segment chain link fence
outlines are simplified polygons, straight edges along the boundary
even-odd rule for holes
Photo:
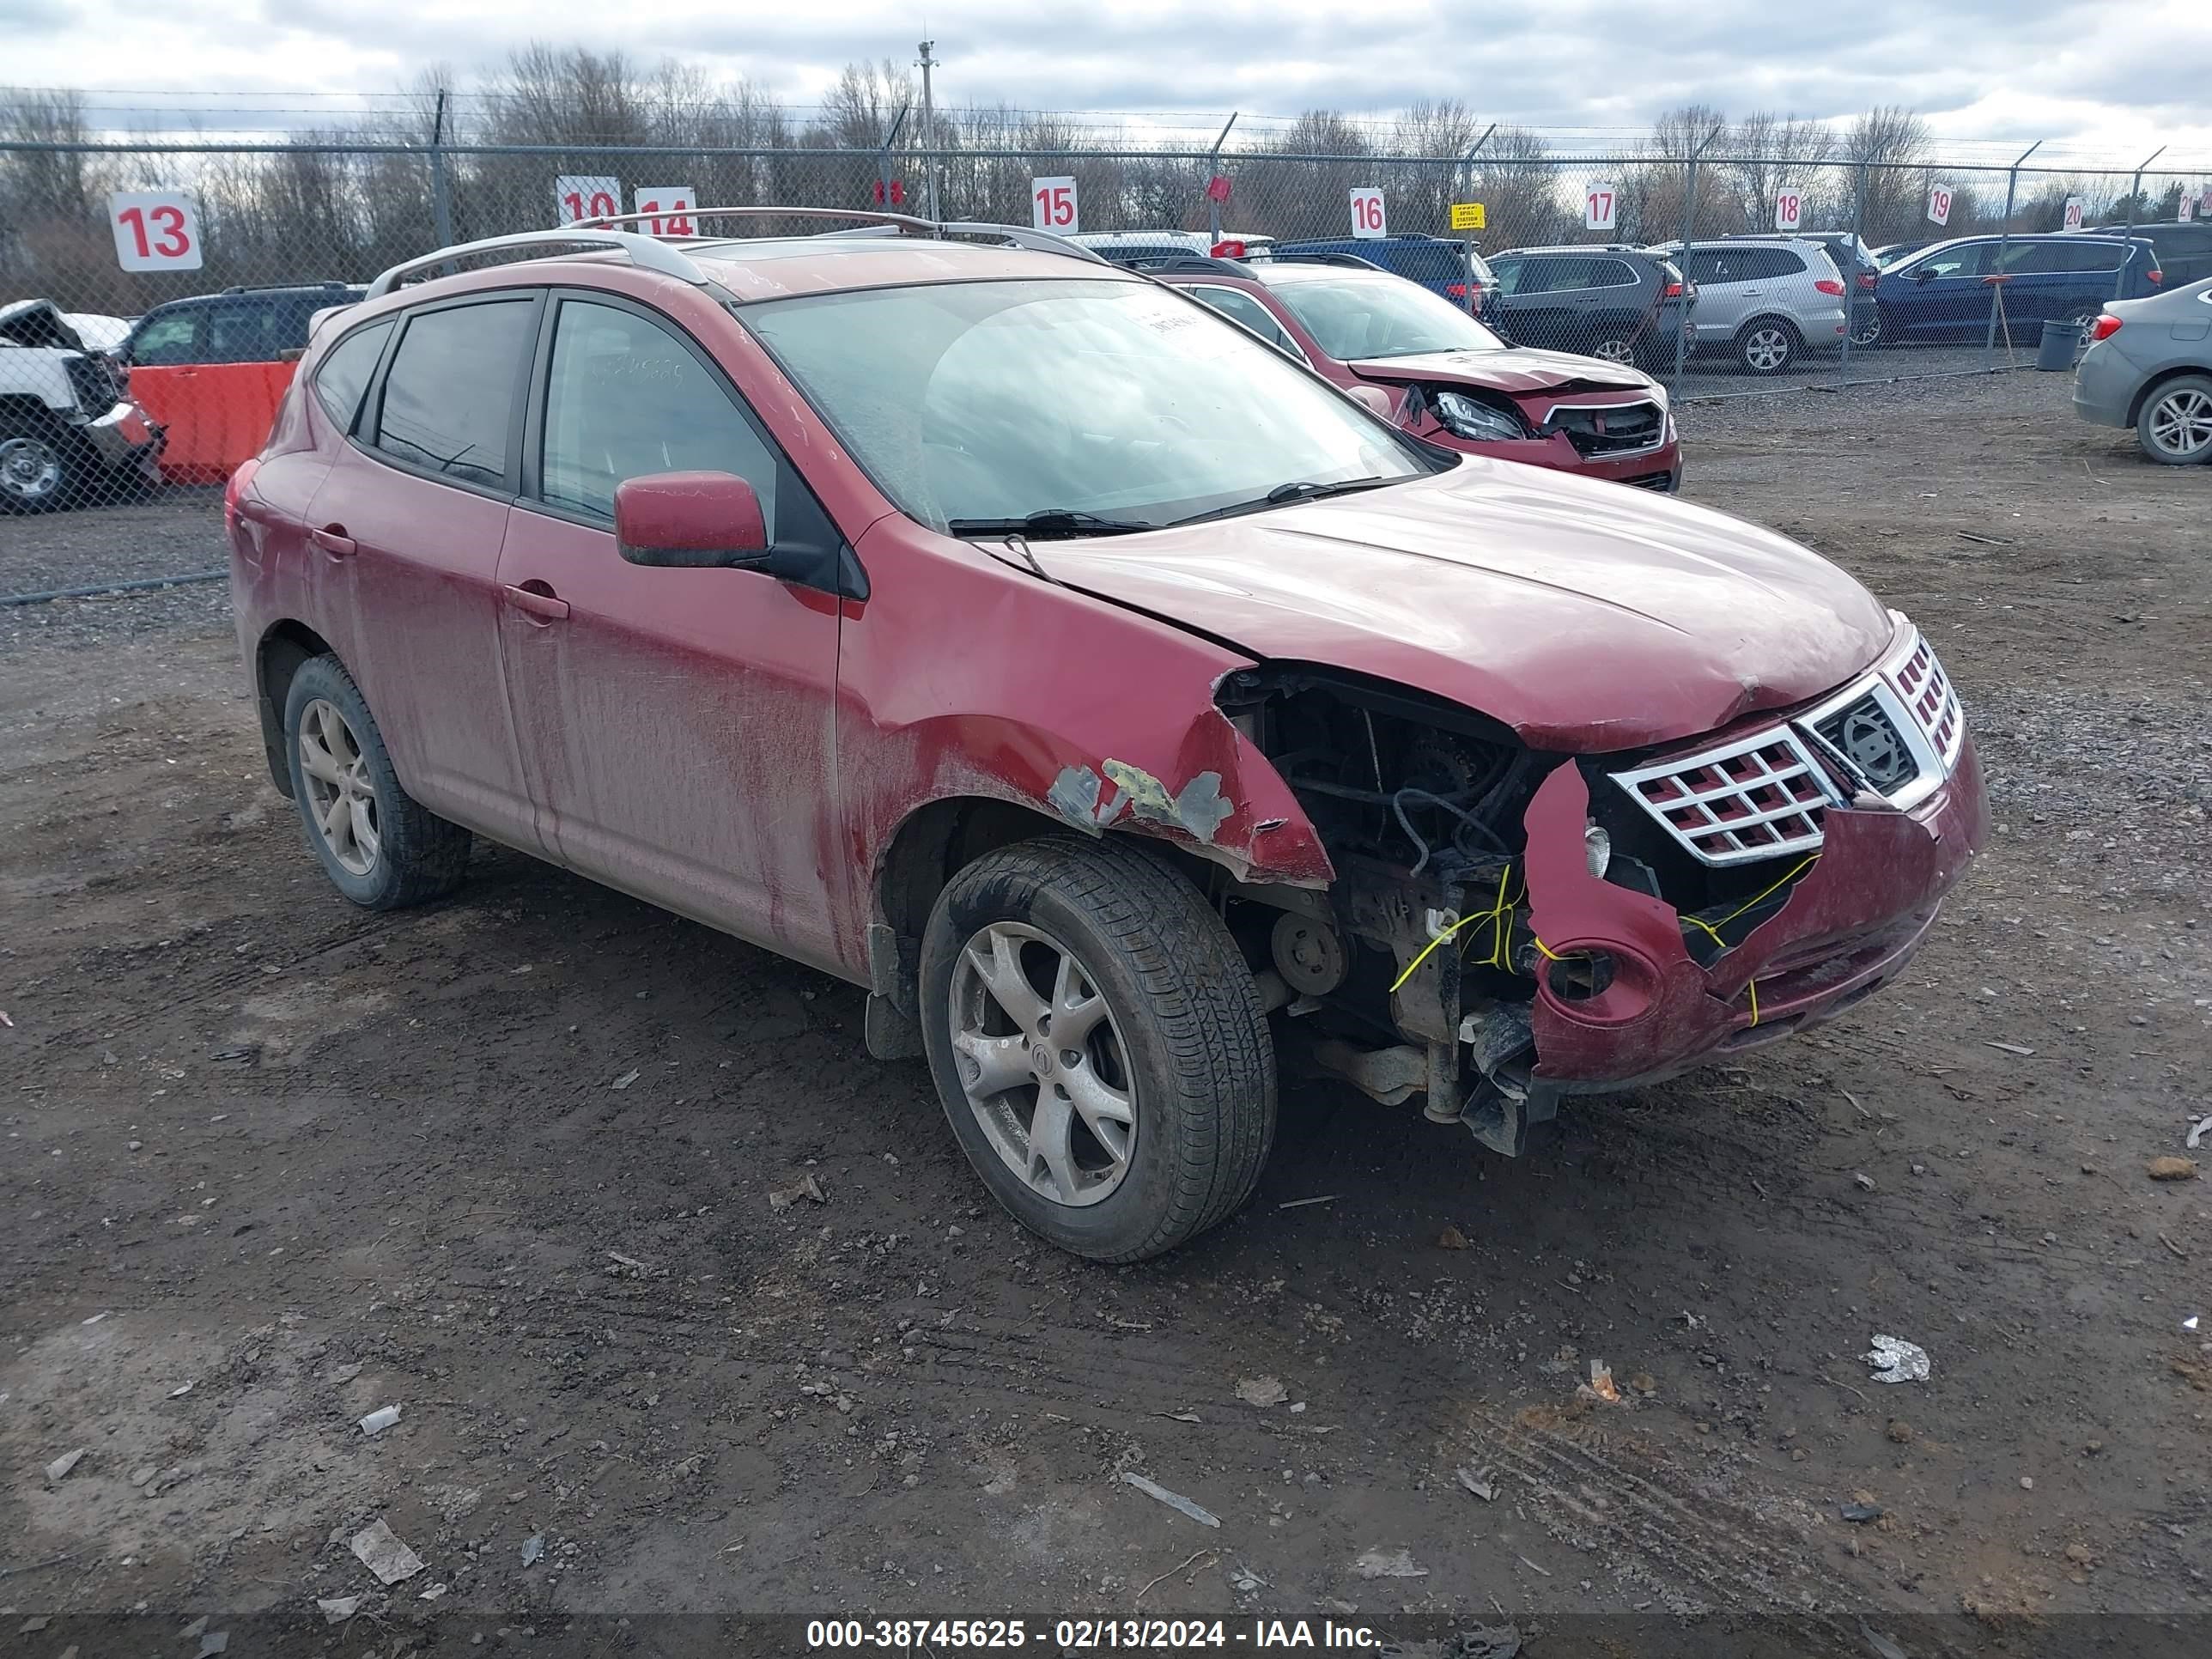
[[[1686,398],[2030,366],[2046,328],[2094,316],[2105,302],[2212,275],[2212,180],[2199,173],[1863,162],[1697,152],[1562,159],[1509,143],[1455,157],[1199,150],[453,145],[295,141],[278,144],[0,142],[0,509],[16,512],[101,505],[169,488],[216,485],[261,444],[317,310],[350,301],[382,269],[440,247],[614,211],[668,210],[664,234],[687,234],[698,208],[780,205],[875,209],[1100,234],[1154,234],[1157,252],[1199,253],[1235,241],[1249,258],[1360,258],[1419,283],[1509,341],[1634,364]]]

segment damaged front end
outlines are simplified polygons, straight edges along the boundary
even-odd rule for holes
[[[1463,1124],[1488,1146],[1513,1156],[1565,1093],[1613,1090],[1662,1078],[1710,1055],[1784,1036],[1842,1010],[1895,975],[1986,834],[1983,784],[1960,708],[1930,648],[1901,618],[1891,648],[1873,670],[1808,708],[1751,715],[1718,733],[1623,755],[1538,750],[1484,715],[1389,683],[1312,665],[1267,664],[1225,677],[1217,696],[1223,711],[1272,763],[1308,815],[1337,873],[1327,890],[1239,885],[1248,949],[1280,977],[1276,1000],[1310,1033],[1315,1062],[1389,1103],[1425,1092],[1430,1118]]]

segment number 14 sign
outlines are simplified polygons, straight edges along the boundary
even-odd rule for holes
[[[204,262],[199,228],[191,200],[184,192],[117,192],[109,197],[109,215],[119,265],[126,271],[202,269]]]

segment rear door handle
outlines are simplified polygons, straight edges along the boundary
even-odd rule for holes
[[[356,543],[346,534],[343,525],[334,524],[309,530],[309,538],[318,547],[335,556],[343,557],[353,555],[356,548]]]
[[[547,621],[566,620],[570,615],[569,603],[549,592],[538,591],[529,586],[509,585],[501,589],[507,601],[523,611]]]

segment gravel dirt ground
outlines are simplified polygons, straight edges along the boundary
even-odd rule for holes
[[[1994,843],[1898,986],[1818,1033],[1653,1090],[1577,1104],[1521,1161],[1329,1085],[1290,1084],[1273,1164],[1247,1211],[1170,1260],[1114,1271],[1059,1256],[998,1213],[960,1159],[921,1066],[864,1056],[860,992],[502,850],[480,848],[466,889],[430,909],[372,916],[329,890],[263,770],[219,587],[0,612],[0,1649],[191,1653],[191,1620],[244,1652],[556,1651],[671,1650],[684,1615],[1229,1617],[1231,1646],[1258,1615],[1417,1628],[1437,1653],[1493,1653],[1468,1632],[1512,1624],[1529,1654],[2212,1651],[2212,1324],[2206,1182],[2150,1178],[2209,1104],[2212,975],[2204,901],[2212,752],[2212,470],[2163,471],[2069,414],[2063,377],[2026,374],[1695,406],[1684,414],[1690,495],[1786,531],[1845,565],[1928,629],[1965,696],[1996,796]],[[216,563],[210,498],[0,523],[0,592]],[[428,1565],[386,1589],[347,1546],[380,1517]],[[1925,1347],[1928,1380],[1882,1385],[1861,1357],[1879,1334]],[[1141,1474],[1219,1517],[1207,1528],[1121,1480]],[[316,1599],[357,1598],[353,1624],[326,1630]],[[1621,1400],[1577,1398],[1601,1359]]]

